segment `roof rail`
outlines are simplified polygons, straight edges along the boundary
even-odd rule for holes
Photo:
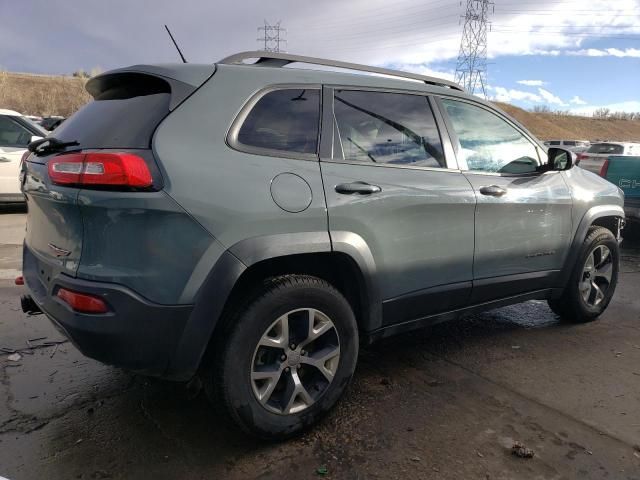
[[[217,62],[223,64],[244,64],[244,60],[255,58],[258,60],[252,65],[260,65],[274,67],[283,67],[292,63],[302,63],[332,67],[385,75],[421,81],[430,85],[445,87],[464,92],[464,89],[456,83],[448,80],[407,72],[340,61],[282,53],[261,51],[245,51],[227,57]]]

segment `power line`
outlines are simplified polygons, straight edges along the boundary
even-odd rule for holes
[[[281,44],[287,43],[284,37],[287,30],[281,27],[281,21],[279,21],[273,25],[270,24],[264,19],[264,26],[258,28],[258,36],[263,35],[256,40],[261,44],[263,51],[270,52],[284,52],[281,48]]]
[[[464,87],[470,94],[474,94],[476,90],[481,91],[486,99],[487,52],[487,29],[489,8],[493,8],[493,2],[486,0],[467,0],[463,31],[455,73],[455,81]]]

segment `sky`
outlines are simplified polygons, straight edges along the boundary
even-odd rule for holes
[[[139,63],[173,62],[180,60],[162,25],[168,24],[189,62],[212,63],[232,53],[259,48],[257,27],[268,21],[271,25],[279,21],[286,30],[286,52],[395,68],[453,79],[460,45],[466,0],[180,0],[0,0],[0,70],[54,74],[99,68],[103,70]],[[529,109],[544,105],[552,109],[588,114],[601,107],[617,111],[640,111],[640,0],[495,0],[489,15],[491,26],[487,36],[487,94],[490,99],[507,102]]]

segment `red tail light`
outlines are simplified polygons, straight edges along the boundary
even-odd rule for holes
[[[588,155],[582,153],[578,153],[577,156],[576,160],[576,164],[577,164],[582,160],[588,157]]]
[[[57,297],[66,303],[75,311],[83,313],[99,314],[108,312],[108,307],[102,298],[96,296],[75,292],[64,288],[60,288],[57,293]]]
[[[600,170],[599,175],[605,179],[608,171],[609,164],[609,160],[607,157],[604,162]]]
[[[54,184],[63,185],[79,185],[108,186],[138,188],[147,188],[153,186],[153,178],[145,160],[139,156],[131,153],[120,152],[116,153],[95,152],[93,153],[73,153],[60,155],[51,159],[48,163],[49,176]]]

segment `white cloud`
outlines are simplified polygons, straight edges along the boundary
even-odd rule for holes
[[[575,105],[587,105],[587,102],[582,99],[578,96],[575,96],[568,102]]]
[[[548,104],[562,106],[567,106],[568,104],[563,101],[558,97],[552,93],[547,90],[542,88],[538,88],[538,92],[540,95]]]
[[[547,83],[541,80],[520,80],[516,83],[521,84],[527,86],[540,87],[546,84]]]
[[[604,105],[591,106],[587,106],[576,108],[570,109],[571,113],[582,115],[592,115],[595,110],[603,108],[607,108],[612,112],[640,112],[640,101],[631,100],[633,101],[627,101]]]
[[[495,94],[491,96],[494,101],[504,102],[521,101],[538,103],[542,101],[542,97],[533,93],[523,91],[514,89],[509,89],[502,87],[497,87],[487,87],[488,90],[495,92]]]
[[[627,57],[634,58],[640,58],[640,49],[631,48],[627,48],[623,50],[616,48],[607,48],[603,49],[589,48],[590,49],[570,50],[565,53],[568,55],[575,56],[604,57],[611,56],[621,58]]]

